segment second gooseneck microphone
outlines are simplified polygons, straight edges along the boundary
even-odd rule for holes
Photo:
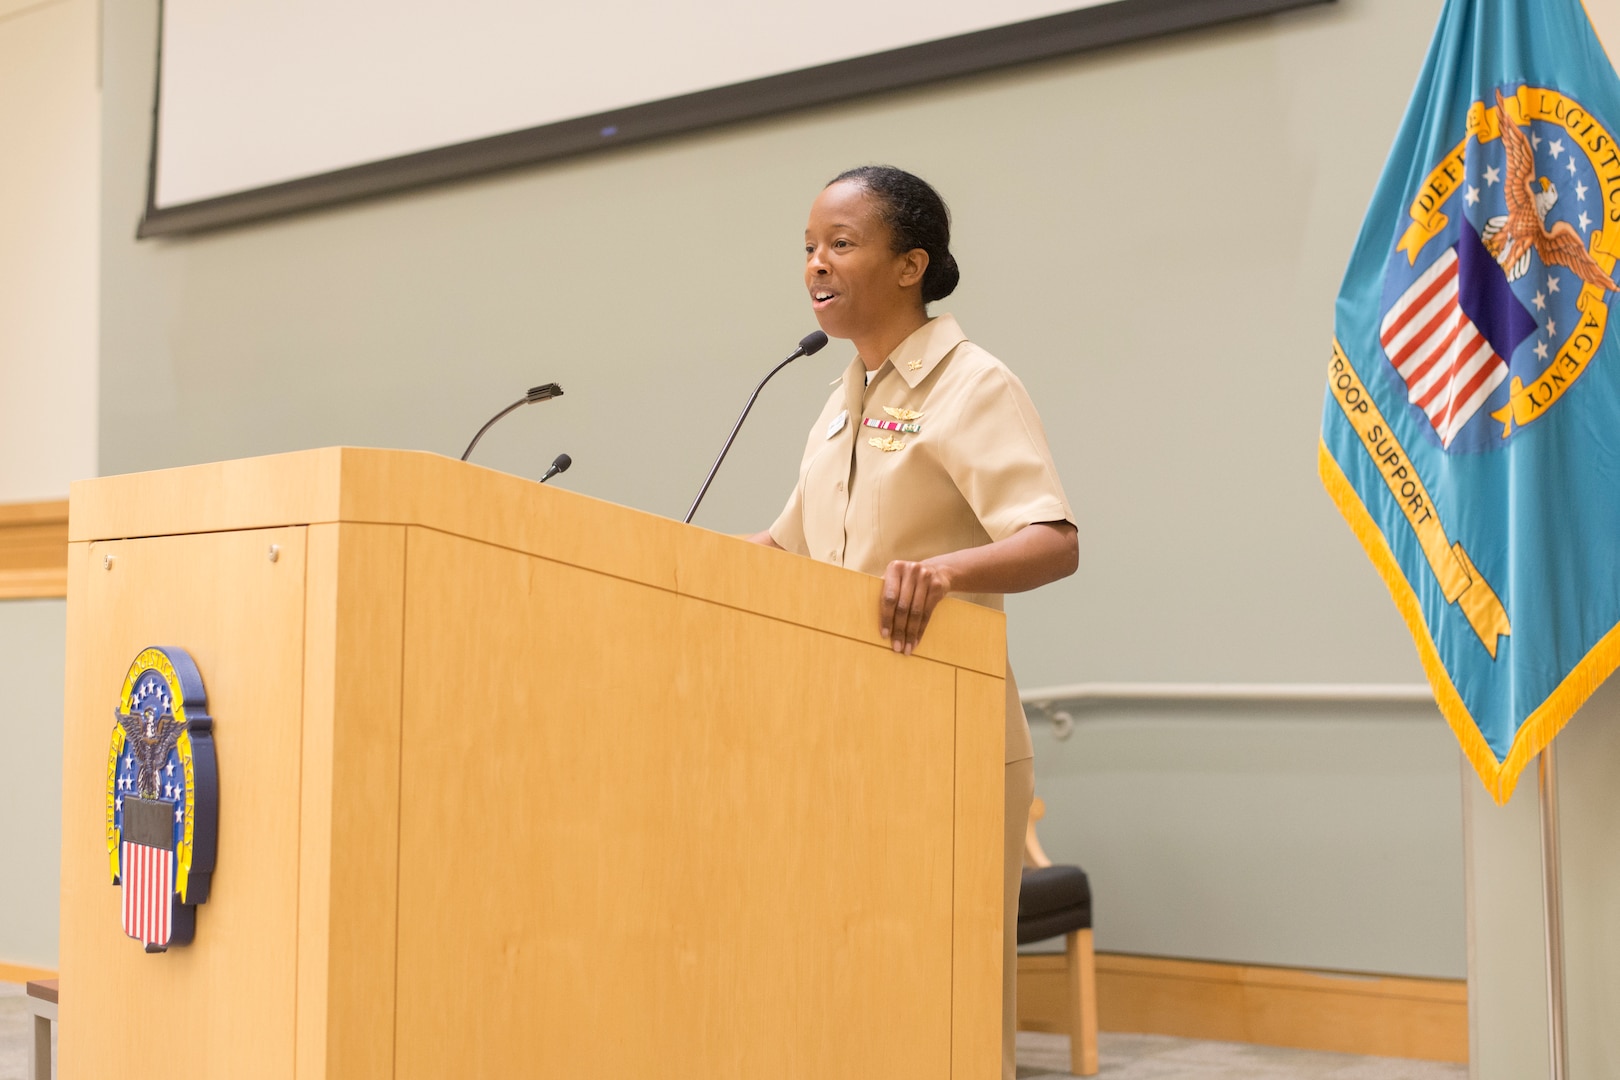
[[[566,471],[572,464],[571,457],[566,453],[560,453],[554,460],[538,482],[543,484],[555,476]]]
[[[683,521],[690,523],[756,399],[768,381],[790,363],[800,357],[814,354],[828,343],[828,336],[818,329],[800,340],[797,348],[766,375],[756,387],[745,405]]]
[[[484,424],[473,438],[459,459],[465,461],[484,434],[497,422],[513,411],[525,405],[549,400],[553,398],[563,396],[563,389],[557,383],[548,383],[530,389],[524,396],[501,411]]]

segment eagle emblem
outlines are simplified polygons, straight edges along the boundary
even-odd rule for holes
[[[179,737],[184,730],[166,707],[160,716],[156,705],[150,704],[133,716],[114,709],[115,723],[125,732],[125,746],[133,757],[136,771],[134,789],[140,797],[157,798],[160,772],[177,745]]]
[[[1620,230],[1609,222],[1609,208],[1620,205],[1620,173],[1611,166],[1617,136],[1590,106],[1554,88],[1527,84],[1486,90],[1453,123],[1459,142],[1442,133],[1432,168],[1412,186],[1409,220],[1387,262],[1378,338],[1411,406],[1425,416],[1442,451],[1471,454],[1503,447],[1514,432],[1556,413],[1557,404],[1577,387],[1605,340],[1620,253]]]
[[[1504,99],[1499,89],[1495,93],[1497,114],[1507,163],[1503,189],[1509,213],[1489,218],[1481,235],[1486,248],[1504,270],[1510,283],[1519,280],[1528,272],[1532,252],[1536,253],[1547,267],[1562,266],[1571,270],[1583,281],[1613,292],[1618,286],[1590,254],[1576,229],[1567,222],[1555,222],[1550,230],[1546,226],[1547,215],[1558,202],[1559,192],[1554,182],[1544,175],[1538,178],[1532,141],[1509,116]]]
[[[195,931],[195,906],[207,900],[214,864],[217,833],[217,771],[204,687],[195,663],[183,649],[168,647],[143,649],[129,669],[114,714],[107,769],[106,839],[112,882],[122,888],[122,927],[150,953],[190,943]]]

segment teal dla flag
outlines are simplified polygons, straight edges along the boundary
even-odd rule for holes
[[[1338,298],[1319,458],[1322,480],[1380,572],[1411,631],[1441,709],[1492,797],[1505,803],[1525,767],[1620,661],[1620,337],[1610,326],[1620,232],[1620,82],[1579,0],[1447,0],[1419,82],[1368,212]]]

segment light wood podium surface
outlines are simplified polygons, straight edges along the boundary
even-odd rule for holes
[[[433,454],[337,448],[78,482],[71,491],[62,869],[60,1077],[77,1080],[133,1075],[153,1052],[195,1078],[334,1080],[553,1077],[990,1079],[999,1073],[1004,626],[1001,613],[947,600],[913,657],[896,656],[876,633],[879,580]],[[108,747],[120,687],[132,660],[146,645],[181,646],[196,659],[206,685],[220,772],[219,859],[192,945],[150,955],[123,933],[103,835]]]

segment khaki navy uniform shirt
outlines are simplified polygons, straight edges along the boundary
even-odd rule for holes
[[[797,485],[770,532],[775,542],[788,551],[881,577],[892,560],[916,561],[1001,540],[1034,523],[1075,520],[1057,476],[1041,422],[1021,382],[997,359],[967,340],[954,318],[945,314],[928,322],[903,341],[865,383],[866,369],[858,356],[848,367],[810,433]],[[1032,744],[1010,667],[1007,673],[1006,762],[1032,757]],[[962,598],[1001,610],[1001,595],[957,594]],[[903,423],[917,430],[894,430]]]

